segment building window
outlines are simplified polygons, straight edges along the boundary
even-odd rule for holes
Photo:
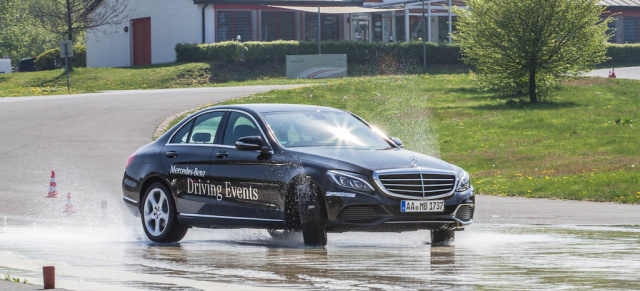
[[[323,40],[340,40],[340,31],[342,28],[339,15],[325,14],[321,14],[321,21],[322,25],[321,38]],[[305,40],[310,41],[317,41],[318,23],[317,14],[313,13],[305,13]]]
[[[394,41],[400,42],[404,42],[405,40],[405,19],[404,15],[400,15],[395,17],[396,24],[395,29],[396,27],[396,40]]]
[[[640,16],[623,16],[623,25],[622,33],[623,43],[640,43]]]
[[[242,41],[246,41],[253,40],[252,31],[252,11],[223,11],[216,11],[216,42],[236,40],[238,35],[240,36]]]
[[[610,21],[608,25],[609,29],[607,32],[608,34],[612,34],[612,36],[609,42],[614,43],[621,43],[622,41],[622,33],[621,24],[622,22],[620,17],[615,17],[611,23]],[[606,17],[601,18],[604,20],[605,18]]]
[[[262,41],[285,40],[292,40],[296,39],[295,34],[295,12],[271,11],[262,11],[261,26],[261,35],[260,37]]]
[[[448,16],[441,16],[439,17],[438,18],[438,42],[448,42],[449,40],[449,27]],[[457,27],[456,26],[457,18],[456,16],[452,16],[452,33],[456,31]]]

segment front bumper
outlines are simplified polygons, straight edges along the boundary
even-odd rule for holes
[[[336,197],[329,195],[339,189],[331,189],[326,192],[325,199],[327,209],[326,226],[328,231],[336,232],[351,231],[408,231],[425,229],[436,230],[440,229],[461,230],[466,226],[472,225],[475,206],[474,188],[470,189],[464,192],[456,192],[452,196],[436,200],[444,200],[445,208],[443,212],[437,213],[404,213],[399,209],[402,199],[390,197],[379,192],[369,193],[352,193],[351,197]]]

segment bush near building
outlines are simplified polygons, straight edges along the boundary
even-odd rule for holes
[[[284,62],[286,55],[294,55],[317,54],[318,50],[317,42],[295,41],[251,42],[235,42],[231,41],[211,44],[177,44],[175,49],[178,62],[213,61],[232,64],[236,64],[248,62],[255,63]],[[348,64],[376,64],[382,60],[389,61],[390,59],[402,65],[421,64],[423,54],[422,50],[423,46],[422,42],[375,43],[359,42],[327,41],[322,43],[322,54],[347,54]],[[427,43],[427,64],[462,64],[460,57],[460,48],[456,45]]]
[[[210,44],[177,44],[175,49],[178,62],[201,62],[214,61],[230,64],[280,62],[284,63],[286,55],[317,54],[317,42],[293,41],[251,42],[236,42],[230,41]],[[421,63],[423,54],[421,42],[373,43],[335,41],[322,42],[322,53],[327,54],[347,54],[349,64],[379,64],[383,63],[403,65],[416,65]],[[458,45],[427,43],[427,64],[452,65],[461,65],[460,50]],[[623,65],[640,65],[640,44],[609,44],[607,48],[607,55],[610,59],[604,64]]]
[[[604,64],[623,65],[640,65],[640,44],[609,44],[607,50],[607,56],[611,58]]]
[[[45,70],[52,70],[64,67],[65,61],[64,59],[60,57],[60,48],[57,48],[46,51],[38,56],[35,62],[36,69],[40,71]],[[86,47],[82,45],[75,45],[73,48],[72,67],[86,67]]]

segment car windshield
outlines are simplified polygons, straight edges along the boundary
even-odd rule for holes
[[[281,144],[287,147],[344,147],[368,149],[386,149],[392,147],[381,135],[349,113],[343,112],[301,111],[299,112],[273,112],[264,114],[266,120],[272,130]]]

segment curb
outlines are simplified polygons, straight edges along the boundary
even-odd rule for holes
[[[198,106],[178,113],[171,116],[161,122],[155,130],[152,136],[152,140],[156,140],[158,138],[166,132],[167,128],[172,121],[180,116],[201,108],[201,106]]]

